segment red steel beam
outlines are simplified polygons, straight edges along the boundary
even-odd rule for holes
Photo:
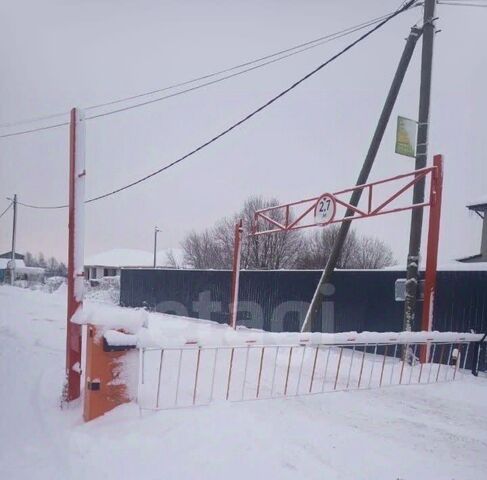
[[[335,198],[336,202],[344,207],[353,209],[357,215],[353,217],[344,217],[332,220],[329,224],[342,222],[350,218],[357,219],[375,216],[426,207],[430,205],[431,201],[400,207],[384,210],[384,207],[390,204],[401,195],[410,189],[420,180],[431,173],[432,179],[437,167],[433,166],[388,178],[339,191],[332,194]],[[255,214],[255,221],[253,235],[259,235],[299,229],[322,225],[315,222],[299,225],[298,223],[312,211],[320,197],[310,198],[259,210]],[[413,177],[415,178],[391,195],[378,206],[374,208],[372,204],[374,187],[406,178]],[[336,197],[343,194],[352,192],[359,189],[368,189],[368,207],[366,212]],[[296,219],[289,223],[289,211],[291,207],[307,204],[312,203],[305,210],[298,215]],[[282,209],[285,209],[286,221],[284,225],[270,218],[268,213]],[[263,230],[257,230],[259,219],[263,219],[276,227],[271,229]]]
[[[430,208],[427,247],[423,310],[422,315],[422,330],[428,331],[432,330],[434,301],[434,294],[436,286],[436,279],[438,255],[440,226],[442,199],[443,175],[443,159],[442,155],[435,155],[433,162],[436,169],[432,175],[430,190]],[[420,360],[425,363],[427,355],[427,348],[422,348],[420,352]]]
[[[418,174],[414,179],[391,196],[386,200],[378,207],[371,212],[370,214],[371,216],[382,210],[382,209],[405,192],[420,180],[426,176],[426,174]]]
[[[442,192],[443,164],[441,155],[435,155],[433,166],[398,175],[385,179],[360,185],[333,193],[336,203],[352,210],[358,215],[333,219],[326,224],[338,223],[348,220],[355,220],[421,208],[430,207],[427,261],[422,329],[429,331],[432,326],[432,315],[436,277]],[[256,211],[250,234],[254,236],[306,228],[324,225],[316,222],[298,225],[300,221],[313,211],[321,196],[319,196],[266,208]],[[428,175],[431,175],[431,186],[429,200],[422,203],[393,208],[384,209],[396,199]],[[236,329],[236,324],[241,247],[242,220],[236,226],[234,252],[231,300],[231,313],[229,322],[232,327]],[[373,209],[373,194],[374,187],[406,178],[415,177],[411,181],[397,190],[378,206]],[[367,211],[365,212],[336,197],[360,189],[368,189]],[[268,214],[285,208],[285,221],[284,225],[272,219]],[[290,223],[290,208],[312,203]],[[276,227],[268,230],[258,230],[258,219],[263,219]],[[426,347],[421,349],[420,354],[422,364],[428,354]]]
[[[348,219],[353,220],[358,220],[392,213],[396,213],[411,210],[418,208],[423,208],[431,205],[429,201],[418,204],[415,204],[403,207],[399,207],[382,211],[369,215],[356,216],[346,217],[341,218],[330,221],[327,225],[338,223],[342,222]],[[310,224],[299,225],[292,228],[277,228],[269,230],[255,231],[251,232],[250,235],[255,236],[286,231],[293,230],[299,230],[301,229],[319,226],[323,227],[323,225],[319,223],[308,223]]]

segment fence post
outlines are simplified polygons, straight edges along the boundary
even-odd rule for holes
[[[241,220],[235,224],[234,250],[233,263],[231,300],[230,307],[230,320],[229,324],[236,330],[236,326],[238,307],[239,277],[240,275],[241,247],[241,238],[243,230],[243,221]]]
[[[486,339],[487,335],[487,333],[484,335],[480,341],[476,342],[475,343],[473,350],[472,367],[472,373],[474,376],[478,376],[478,368],[480,356],[480,350],[481,346]]]

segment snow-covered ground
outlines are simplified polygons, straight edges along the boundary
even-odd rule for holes
[[[218,402],[210,406],[140,414],[136,404],[126,405],[88,424],[82,422],[80,404],[61,411],[59,401],[63,379],[65,328],[65,291],[49,293],[0,286],[0,373],[2,381],[0,400],[0,479],[86,479],[91,478],[120,479],[229,479],[269,478],[300,479],[481,479],[487,473],[487,378],[467,376],[453,383],[400,387],[238,403]],[[149,314],[150,324],[162,329],[175,329],[174,321],[160,314]],[[115,317],[120,307],[87,301],[87,307],[107,309]],[[205,328],[212,329],[211,324],[205,321]]]

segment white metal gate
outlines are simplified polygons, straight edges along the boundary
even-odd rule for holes
[[[459,371],[465,368],[470,343],[466,340],[447,343],[431,341],[407,344],[398,342],[380,343],[343,343],[310,345],[303,343],[292,345],[260,345],[251,342],[246,345],[230,346],[201,346],[190,344],[177,348],[140,348],[140,376],[138,400],[141,409],[155,410],[205,405],[218,401],[239,401],[276,398],[348,390],[358,390],[398,385],[425,384],[453,381],[459,377]],[[419,360],[421,348],[427,360],[422,364]]]

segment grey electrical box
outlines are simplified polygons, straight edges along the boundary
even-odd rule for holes
[[[405,301],[406,291],[406,278],[400,278],[395,281],[395,301]],[[418,300],[423,302],[424,298],[424,280],[420,280],[419,285]]]

